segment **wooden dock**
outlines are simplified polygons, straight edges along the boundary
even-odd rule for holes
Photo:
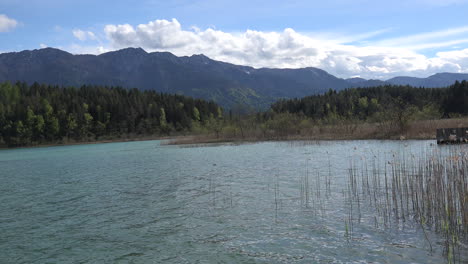
[[[436,136],[437,140],[437,144],[451,144],[468,143],[468,127],[464,127],[462,128],[445,128],[437,129]]]

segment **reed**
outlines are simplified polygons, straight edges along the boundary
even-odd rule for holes
[[[362,139],[435,139],[435,132],[437,128],[465,127],[468,126],[468,118],[457,118],[433,120],[418,120],[409,122],[407,128],[403,131],[396,129],[394,125],[390,122],[378,123],[373,122],[353,121],[339,122],[327,124],[328,123],[309,121],[307,126],[300,126],[301,122],[298,121],[290,125],[298,127],[282,126],[276,127],[264,130],[262,124],[254,122],[247,127],[235,128],[228,126],[215,133],[208,131],[201,134],[196,134],[189,136],[175,138],[163,143],[172,145],[185,144],[219,143],[222,142],[249,142],[287,140],[290,141],[307,141],[316,142],[319,140],[339,140]]]
[[[385,226],[391,225],[393,219],[397,225],[411,221],[416,222],[422,229],[432,252],[432,245],[426,233],[426,228],[433,230],[444,237],[444,251],[449,262],[456,262],[464,245],[468,242],[468,157],[466,150],[460,147],[452,147],[446,154],[436,149],[419,157],[412,156],[407,157],[405,153],[398,155],[394,154],[392,160],[386,162],[383,171],[378,170],[375,159],[372,163],[370,173],[368,163],[364,160],[359,164],[352,163],[349,170],[348,182],[349,202],[358,206],[358,214],[360,213],[359,206],[364,198],[375,210],[376,214],[375,219],[382,219]]]

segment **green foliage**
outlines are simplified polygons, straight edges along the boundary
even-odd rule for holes
[[[78,89],[72,87],[66,88],[35,84],[29,85],[23,84],[0,83],[0,144],[11,146],[29,145],[65,141],[84,141],[144,135],[162,135],[194,133],[246,139],[252,138],[279,139],[294,135],[312,135],[321,131],[324,126],[340,125],[347,132],[356,130],[356,124],[367,122],[375,122],[382,130],[391,135],[405,131],[412,120],[423,120],[468,115],[468,83],[464,81],[456,83],[448,88],[414,88],[407,86],[387,86],[349,89],[338,92],[331,90],[324,94],[306,97],[301,99],[281,100],[272,105],[270,111],[254,113],[244,106],[232,109],[224,116],[223,111],[217,104],[184,96],[163,94],[152,91],[130,90],[116,87],[83,86]]]
[[[65,88],[54,86],[40,85],[36,83],[29,85],[22,83],[13,84],[6,82],[0,84],[0,144],[10,146],[18,146],[59,142],[63,140],[85,141],[103,138],[109,138],[126,136],[180,133],[191,131],[192,125],[196,123],[197,128],[205,132],[204,123],[214,117],[221,118],[222,110],[216,103],[182,96],[157,93],[153,91],[142,91],[135,89],[130,90],[117,87],[83,86],[78,89],[71,87]]]
[[[160,117],[159,119],[160,123],[160,127],[163,128],[167,127],[167,123],[166,116],[164,108],[160,108]]]
[[[442,104],[442,108],[444,109],[446,115],[452,116],[461,115],[468,115],[468,84],[466,81],[462,81],[461,83],[457,81],[454,85],[451,86],[447,89],[448,91]]]
[[[217,138],[219,138],[219,134],[221,131],[223,127],[223,123],[222,122],[221,117],[219,117],[219,111],[217,111],[218,118],[214,118],[216,117],[212,114],[211,113],[209,119],[205,120],[205,127],[206,127],[211,131],[215,133]]]
[[[18,86],[14,85],[13,86],[10,82],[7,82],[0,84],[0,102],[6,105],[8,104],[12,105],[16,105],[18,102],[20,98],[20,90]]]
[[[285,137],[289,135],[296,134],[302,129],[305,123],[301,122],[302,117],[293,114],[287,113],[279,113],[281,114],[272,115],[269,119],[264,122],[264,126],[262,128],[261,126],[262,132],[265,136],[269,136],[273,135],[279,137]]]
[[[277,113],[290,113],[303,115],[317,122],[323,122],[327,124],[333,124],[348,120],[374,122],[381,122],[382,128],[404,132],[407,128],[410,121],[415,120],[432,119],[465,115],[468,115],[468,81],[456,82],[456,83],[448,88],[415,88],[407,86],[394,86],[390,85],[377,87],[348,89],[338,92],[330,91],[326,94],[310,96],[301,99],[281,100],[272,105],[271,109]]]
[[[36,141],[41,141],[44,136],[45,121],[42,115],[37,115],[34,123],[33,130],[33,140]]]
[[[193,117],[195,121],[200,121],[200,114],[199,110],[195,107],[193,109]]]

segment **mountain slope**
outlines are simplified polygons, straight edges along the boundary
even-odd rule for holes
[[[386,82],[391,84],[400,85],[408,85],[416,87],[436,88],[437,87],[446,87],[452,85],[456,81],[468,80],[468,74],[464,73],[438,73],[425,78],[409,77],[403,76],[395,77],[388,80]]]
[[[258,69],[216,61],[202,55],[195,55],[188,57],[179,57],[167,52],[160,52],[148,53],[138,48],[130,48],[98,55],[74,55],[54,48],[48,48],[37,50],[0,54],[0,81],[25,81],[29,83],[35,82],[66,86],[97,85],[121,86],[130,88],[134,87],[145,90],[150,89],[170,93],[177,93],[204,99],[213,100],[225,107],[231,107],[237,104],[247,104],[257,108],[265,108],[278,99],[300,97],[324,92],[330,89],[343,89],[350,86],[345,80],[337,78],[319,69],[314,68],[294,69]]]
[[[356,77],[354,78],[350,78],[345,80],[350,84],[351,87],[363,87],[361,88],[369,87],[375,87],[385,85],[390,83],[384,82],[386,81],[372,79],[368,80],[362,78],[358,78]]]
[[[447,87],[451,85],[457,81],[468,80],[468,73],[438,73],[425,78],[412,77],[404,76],[400,76],[389,79],[385,81],[372,79],[368,80],[361,78],[352,78],[346,79],[350,86],[351,87],[375,87],[385,85],[407,85],[415,87],[437,88],[440,87]]]
[[[37,50],[6,53],[0,54],[0,81],[24,81],[28,83],[36,82],[64,86],[98,85],[117,86],[170,93],[175,93],[214,101],[223,106],[229,108],[238,105],[249,105],[258,109],[266,109],[272,103],[281,98],[298,98],[326,92],[330,89],[339,90],[352,87],[366,87],[386,85],[390,84],[431,87],[445,87],[451,85],[457,80],[468,80],[468,74],[452,73],[439,73],[426,78],[404,77],[396,77],[386,81],[376,80],[368,80],[360,78],[340,79],[322,70],[313,67],[298,69],[278,69],[262,68],[258,69],[213,60],[203,55],[198,55],[178,57],[168,52],[158,52],[148,53],[140,48],[129,48],[97,55],[74,55],[54,48],[46,48]]]

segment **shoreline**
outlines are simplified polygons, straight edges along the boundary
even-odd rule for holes
[[[372,123],[366,122],[349,124],[343,123],[324,125],[313,125],[305,127],[297,127],[293,129],[286,128],[278,129],[262,129],[254,124],[251,128],[242,130],[221,131],[219,134],[212,133],[172,139],[165,144],[172,145],[205,144],[218,143],[245,143],[275,141],[322,141],[345,140],[434,140],[436,143],[436,130],[439,128],[445,128],[464,127],[468,126],[468,118],[465,117],[461,118],[442,119],[432,120],[418,120],[410,122],[404,131],[396,130],[394,124],[390,123]]]
[[[436,140],[433,138],[407,138],[403,139],[391,138],[355,138],[345,137],[341,138],[319,137],[291,137],[271,139],[256,139],[252,138],[240,139],[233,139],[221,138],[217,139],[212,137],[204,138],[199,138],[193,135],[189,135],[185,136],[176,136],[154,137],[120,139],[116,139],[78,142],[58,143],[52,143],[15,147],[0,147],[0,151],[20,149],[41,148],[67,146],[89,145],[100,144],[117,143],[160,140],[168,140],[161,145],[175,145],[182,146],[205,145],[228,144],[232,144],[236,145],[241,144],[250,144],[264,142],[299,142],[303,141],[307,142],[322,141],[326,142],[327,141],[370,140],[389,140],[396,141],[419,140]]]
[[[140,141],[165,140],[170,140],[175,139],[179,137],[187,137],[185,136],[162,136],[164,137],[158,136],[150,136],[146,137],[127,138],[117,139],[106,139],[93,141],[73,142],[52,143],[48,143],[32,145],[13,147],[0,146],[0,151],[5,150],[23,149],[30,148],[41,148],[52,147],[65,146],[88,145],[98,144],[117,143],[131,142]]]
[[[104,139],[92,141],[65,141],[54,143],[48,143],[25,146],[14,147],[0,146],[0,150],[62,146],[98,144],[137,141],[160,140],[167,140],[161,145],[192,145],[223,144],[231,143],[236,144],[278,141],[323,141],[346,140],[432,140],[436,141],[436,129],[441,128],[464,127],[468,127],[468,118],[462,118],[443,119],[433,120],[421,120],[411,122],[405,132],[400,132],[393,130],[393,127],[388,124],[370,123],[357,123],[352,126],[346,124],[324,125],[316,125],[290,132],[279,130],[269,130],[263,131],[256,127],[240,132],[238,129],[233,131],[222,131],[216,135],[215,133],[207,131],[201,134],[175,135],[165,136],[153,135],[118,138]]]
[[[163,145],[178,145],[182,146],[199,145],[234,144],[246,144],[264,142],[316,142],[323,141],[321,142],[336,141],[352,141],[350,140],[359,141],[371,140],[384,141],[405,141],[416,140],[420,141],[425,140],[433,140],[436,144],[436,139],[431,137],[421,138],[366,138],[344,137],[340,138],[322,137],[297,137],[275,138],[253,139],[255,138],[237,139],[231,139],[227,138],[225,139],[208,138],[204,139],[196,138],[187,139],[183,137],[181,138],[171,139]]]

